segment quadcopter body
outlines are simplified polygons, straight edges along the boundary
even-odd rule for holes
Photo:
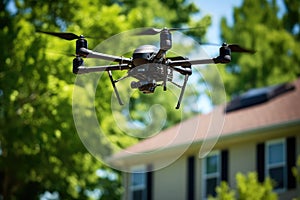
[[[134,67],[134,68],[128,71],[128,76],[134,77],[134,78],[138,80],[139,81],[135,81],[131,82],[131,88],[133,89],[137,88],[141,91],[146,94],[149,93],[153,93],[155,89],[158,85],[160,81],[163,81],[164,77],[164,68],[162,64],[158,63],[151,63],[151,59],[155,56],[158,50],[155,46],[151,45],[144,45],[139,47],[133,52],[132,59],[132,63]]]
[[[219,56],[215,58],[205,59],[197,59],[191,60],[182,56],[170,57],[166,57],[166,52],[172,48],[172,36],[171,31],[178,30],[183,30],[179,28],[170,29],[166,28],[161,29],[149,28],[139,33],[138,35],[151,35],[160,34],[160,47],[158,48],[152,45],[143,45],[135,49],[131,58],[129,58],[100,53],[88,49],[88,44],[86,39],[82,35],[78,36],[72,33],[63,33],[40,31],[39,32],[59,37],[63,39],[70,40],[76,39],[76,54],[73,60],[73,74],[80,74],[107,71],[115,93],[120,105],[124,105],[123,104],[116,86],[116,83],[129,77],[135,78],[135,81],[131,81],[131,89],[137,89],[145,94],[154,93],[157,86],[162,86],[164,90],[167,90],[167,82],[172,83],[181,89],[181,90],[176,109],[179,109],[189,76],[192,75],[192,65],[221,63],[225,64],[231,62],[231,52],[239,52],[254,53],[254,51],[243,48],[235,44],[230,45],[223,43],[219,50]],[[84,58],[95,58],[110,61],[115,64],[104,66],[100,66],[90,67],[84,66]],[[114,80],[112,72],[116,70],[127,70],[127,74],[119,79]],[[184,76],[183,84],[180,85],[172,81],[174,73],[178,73]]]

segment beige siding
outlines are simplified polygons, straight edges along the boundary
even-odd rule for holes
[[[122,183],[124,187],[124,191],[125,190],[122,197],[122,200],[129,200],[129,195],[130,189],[129,191],[130,179],[130,175],[129,173],[125,173],[124,171],[122,179]]]
[[[154,183],[153,188],[154,193],[153,196],[153,200],[172,199],[182,200],[186,199],[186,187],[187,173],[186,175],[187,169],[186,164],[187,162],[185,157],[181,157],[183,158],[180,158],[175,162],[171,165],[160,170],[154,172],[153,183]]]
[[[230,186],[235,187],[236,185],[235,179],[235,175],[239,172],[246,174],[249,172],[255,171],[256,169],[256,143],[252,142],[247,142],[249,143],[242,143],[229,148],[229,163],[228,161],[229,167],[229,182]]]
[[[195,175],[196,176],[195,181],[196,186],[195,189],[195,199],[200,200],[198,199],[202,199],[203,198],[199,198],[203,196],[202,193],[202,187],[203,189],[202,182],[202,159],[200,159],[198,155],[194,155],[197,156],[194,158],[196,158]]]

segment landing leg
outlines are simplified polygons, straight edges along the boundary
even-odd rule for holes
[[[181,108],[180,107],[181,102],[183,97],[183,95],[185,91],[186,86],[188,79],[189,75],[187,74],[186,73],[184,80],[183,86],[182,86],[180,95],[176,108],[177,109]]]
[[[166,91],[167,89],[166,85],[167,83],[168,73],[167,75],[168,71],[168,67],[165,65],[163,67],[164,78],[163,83],[163,90]]]
[[[109,69],[108,74],[113,87],[115,93],[117,98],[120,105],[124,105],[121,99],[115,84],[115,80],[114,82],[111,71]]]

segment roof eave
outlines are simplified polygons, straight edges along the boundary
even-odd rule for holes
[[[208,138],[204,144],[204,140],[196,140],[189,144],[185,143],[180,144],[172,146],[168,148],[158,150],[146,151],[134,154],[127,154],[123,156],[113,156],[106,160],[106,161],[113,165],[121,166],[130,165],[137,163],[141,164],[142,163],[149,162],[149,160],[164,158],[172,154],[178,154],[182,155],[184,153],[188,150],[199,151],[199,158],[204,156],[217,145],[221,148],[231,143],[235,143],[250,140],[264,141],[266,138],[275,137],[283,134],[282,130],[287,128],[299,130],[300,128],[300,119],[296,119],[298,120],[289,121],[276,124],[239,131],[227,134],[222,134],[218,137],[214,137]]]

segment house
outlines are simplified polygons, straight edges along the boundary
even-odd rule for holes
[[[294,82],[276,85],[269,87],[251,90],[234,99],[225,106],[216,107],[211,113],[196,116],[159,133],[113,155],[109,160],[112,165],[123,171],[123,182],[125,189],[124,200],[161,200],[165,199],[182,200],[197,200],[204,199],[209,195],[214,195],[216,186],[223,180],[227,181],[231,187],[235,187],[235,175],[240,172],[245,174],[256,170],[259,180],[263,181],[266,176],[271,177],[276,183],[275,190],[278,194],[280,199],[291,199],[300,195],[300,187],[297,183],[291,171],[300,152],[300,78]]]

